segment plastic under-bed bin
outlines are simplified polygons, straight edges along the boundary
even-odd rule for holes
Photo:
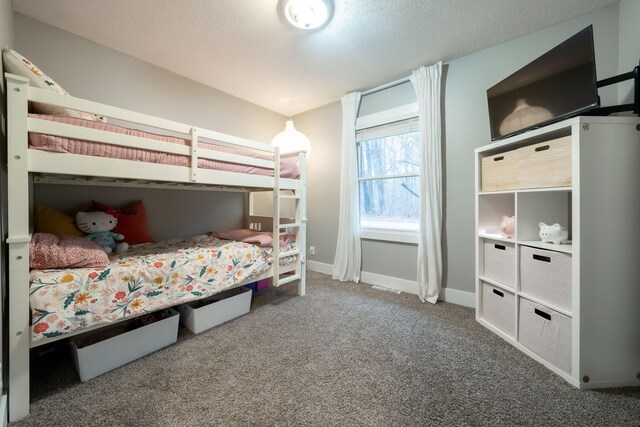
[[[255,293],[260,291],[269,287],[271,282],[271,278],[265,278],[267,279],[262,279],[252,283],[245,285],[244,286],[250,289]]]
[[[81,381],[84,382],[176,342],[179,322],[179,313],[172,309],[168,309],[119,323],[109,327],[101,329],[90,335],[72,340],[71,345],[72,356]],[[144,324],[145,320],[152,323]]]
[[[260,291],[270,286],[271,282],[271,278],[264,278],[266,279],[257,280],[259,281],[255,282],[255,291]]]
[[[251,299],[252,292],[250,288],[240,287],[214,295],[208,298],[203,299],[180,305],[175,307],[181,314],[181,322],[192,332],[197,334],[247,313],[250,311]]]

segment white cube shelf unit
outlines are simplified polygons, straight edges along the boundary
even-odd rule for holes
[[[576,117],[499,141],[475,150],[476,178],[476,320],[578,388],[640,386],[640,119],[633,117]],[[538,222],[550,224],[558,223],[567,228],[570,241],[562,244],[541,243]],[[503,215],[516,216],[515,238],[507,238],[500,235],[499,225]]]

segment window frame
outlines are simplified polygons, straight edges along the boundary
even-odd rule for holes
[[[361,238],[369,240],[378,240],[405,243],[418,244],[418,224],[406,227],[390,226],[385,226],[380,223],[373,225],[364,225],[360,217]],[[390,124],[418,117],[418,107],[417,103],[412,103],[357,118],[356,123],[356,133],[366,129]],[[382,179],[419,176],[419,174],[406,174],[394,176],[374,177],[370,177],[360,178],[359,164],[358,166],[358,182],[365,180]],[[359,143],[358,136],[356,136],[356,143]]]

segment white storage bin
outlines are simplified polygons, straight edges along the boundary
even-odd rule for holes
[[[121,322],[108,328],[99,329],[93,334],[86,337],[73,340],[71,344],[72,356],[81,381],[84,382],[164,347],[176,342],[179,322],[179,313],[172,309],[166,309],[167,317],[134,329],[91,344],[83,345],[99,334],[105,334],[119,330],[125,330],[127,326],[140,319],[133,319],[129,321]],[[153,313],[148,316],[154,316],[159,314]]]
[[[530,301],[524,298],[520,298],[519,323],[519,342],[524,346],[563,371],[569,374],[571,373],[572,341],[572,335],[571,318],[542,305]]]
[[[181,322],[191,331],[196,334],[233,319],[249,312],[250,310],[252,291],[248,288],[243,287],[237,288],[217,294],[205,299],[184,304],[175,307],[181,314]]]
[[[572,258],[570,254],[546,250],[521,245],[520,250],[520,288],[521,292],[568,311],[572,311]]]
[[[516,265],[516,258],[515,245],[511,243],[489,240],[485,240],[484,245],[484,277],[494,280],[515,289],[516,275],[515,269]]]
[[[482,298],[481,313],[480,317],[488,322],[509,336],[515,339],[515,295],[505,290],[484,282],[482,282]]]

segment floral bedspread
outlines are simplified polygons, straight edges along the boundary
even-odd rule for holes
[[[100,269],[32,270],[30,276],[30,303],[32,318],[32,341],[58,336],[89,326],[117,321],[129,317],[133,317],[215,294],[261,274],[272,265],[271,248],[265,248],[246,243],[225,240],[204,235],[185,240],[176,240],[134,246],[123,255],[112,254],[110,266]],[[280,249],[284,251],[293,250],[294,241],[287,247]]]

